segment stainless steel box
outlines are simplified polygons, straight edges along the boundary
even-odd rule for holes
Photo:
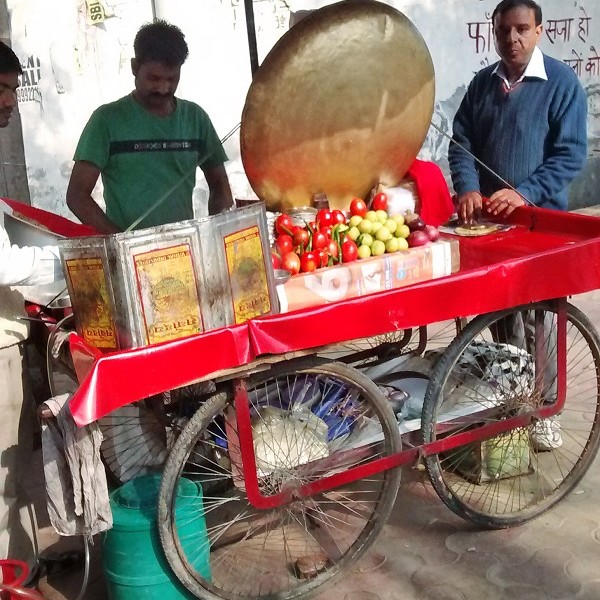
[[[58,242],[66,280],[72,307],[76,310],[77,332],[90,344],[102,350],[110,351],[120,348],[115,296],[107,247],[109,243],[108,236],[97,236],[62,240]]]
[[[271,259],[266,213],[263,202],[220,214],[198,222],[201,242],[205,248],[210,238],[215,252],[214,263],[208,266],[209,279],[208,289],[218,289],[221,284],[225,286],[221,299],[215,294],[212,299],[223,301],[219,311],[216,306],[211,310],[212,314],[219,313],[225,320],[225,324],[240,324],[254,317],[278,312],[277,297]]]
[[[251,318],[274,312],[277,303],[269,250],[265,208],[261,203],[214,216],[113,235],[67,240],[59,244],[79,333],[92,345],[108,350],[129,348],[171,340],[224,326],[241,323]]]

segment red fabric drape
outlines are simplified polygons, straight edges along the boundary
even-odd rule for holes
[[[454,208],[448,186],[441,170],[435,163],[416,159],[408,170],[406,175],[414,180],[421,205],[420,216],[426,223],[437,227],[448,221],[454,210]]]

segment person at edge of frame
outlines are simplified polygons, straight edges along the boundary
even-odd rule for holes
[[[457,214],[465,222],[469,224],[482,208],[491,214],[509,214],[516,208],[528,202],[540,207],[564,210],[568,209],[568,186],[585,165],[587,157],[587,101],[585,92],[574,70],[566,64],[542,53],[538,46],[543,29],[541,7],[532,0],[502,0],[492,13],[493,34],[500,61],[481,69],[471,81],[453,122],[453,140],[449,149],[449,162],[453,186],[458,198]],[[480,166],[469,152],[487,166],[491,171]],[[484,208],[483,197],[490,198]]]
[[[27,376],[24,345],[29,333],[28,321],[20,318],[25,316],[24,299],[17,286],[40,285],[61,281],[64,277],[58,250],[56,246],[34,247],[20,247],[11,244],[4,224],[7,205],[0,201],[0,450],[0,559],[14,559],[24,561],[30,568],[30,583],[37,578],[42,560],[38,555],[37,524],[33,505],[23,486],[26,477],[38,476],[31,469],[35,423],[35,409],[33,400],[28,393]],[[0,128],[6,128],[17,105],[16,93],[22,69],[19,60],[10,47],[0,41]],[[40,469],[39,476],[44,477]]]
[[[141,26],[134,40],[134,58],[130,61],[135,83],[133,91],[125,97],[101,106],[94,111],[82,133],[74,155],[74,165],[68,186],[66,197],[68,207],[83,223],[92,226],[100,233],[109,234],[121,231],[155,226],[194,218],[192,198],[197,165],[203,170],[209,189],[208,214],[213,215],[233,207],[233,199],[224,165],[227,157],[209,116],[199,105],[175,96],[180,78],[181,68],[188,56],[188,47],[180,28],[161,20]],[[105,213],[93,199],[91,194],[100,175],[104,186]]]
[[[492,20],[495,47],[501,60],[480,70],[471,81],[453,122],[453,141],[449,149],[449,162],[453,185],[457,196],[457,215],[466,224],[475,223],[483,209],[492,215],[507,215],[526,203],[545,208],[568,210],[568,186],[584,166],[587,158],[587,103],[585,91],[571,66],[542,53],[538,46],[543,29],[541,8],[534,0],[502,0],[493,11]],[[555,401],[557,372],[556,329],[550,313],[544,314],[543,339],[536,335],[535,316],[532,311],[522,310],[511,314],[500,320],[492,334],[496,342],[515,345],[535,356],[535,344],[542,344],[545,350],[543,364],[535,365],[543,371],[542,401]],[[560,421],[559,416],[535,422],[531,432],[531,443],[539,451],[554,450],[562,445]],[[481,168],[474,156],[490,169]]]

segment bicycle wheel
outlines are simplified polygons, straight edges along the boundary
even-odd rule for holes
[[[400,469],[388,470],[326,492],[271,509],[256,510],[245,497],[232,395],[223,391],[205,403],[191,419],[174,446],[165,467],[159,499],[158,526],[165,555],[177,577],[194,594],[205,599],[294,599],[307,597],[359,558],[370,546],[385,523],[393,505],[399,485]],[[314,359],[295,365],[287,362],[249,380],[248,387],[259,482],[263,494],[275,493],[290,485],[309,482],[398,451],[400,442],[396,421],[384,397],[370,380],[346,365]],[[188,515],[190,499],[181,495],[191,481],[202,487],[202,502],[196,511],[196,538],[190,539],[190,518],[183,525],[177,522],[179,502]]]
[[[103,437],[100,450],[110,483],[117,487],[138,476],[162,470],[172,447],[191,416],[206,397],[206,384],[195,384],[177,389],[116,409],[98,421]]]
[[[343,343],[334,345],[318,352],[318,356],[352,365],[357,368],[367,368],[406,355],[420,355],[426,350],[445,348],[455,338],[461,326],[460,322],[452,320],[433,324],[426,327],[395,331],[371,337],[347,341]]]
[[[488,528],[503,528],[521,524],[543,513],[565,497],[581,479],[596,455],[600,441],[600,340],[592,324],[577,308],[567,304],[566,400],[563,411],[555,417],[533,421],[529,426],[511,430],[492,438],[425,458],[426,468],[433,487],[445,504],[459,516]],[[450,346],[434,370],[424,403],[422,433],[424,441],[428,442],[514,416],[556,399],[556,337],[557,314],[554,302],[545,302],[529,306],[480,316],[473,320]]]

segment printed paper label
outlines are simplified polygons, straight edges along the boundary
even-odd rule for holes
[[[134,255],[133,258],[148,343],[162,342],[202,332],[203,328],[199,299],[191,250],[187,243],[176,246],[154,250]]]
[[[269,312],[271,307],[264,257],[259,229],[257,225],[223,237],[224,242],[227,265],[231,289],[234,313],[234,323],[239,324]]]
[[[111,313],[106,274],[100,257],[95,258],[81,258],[65,260],[72,291],[71,301],[82,337],[90,344],[98,348],[111,349],[117,349],[117,337]]]

